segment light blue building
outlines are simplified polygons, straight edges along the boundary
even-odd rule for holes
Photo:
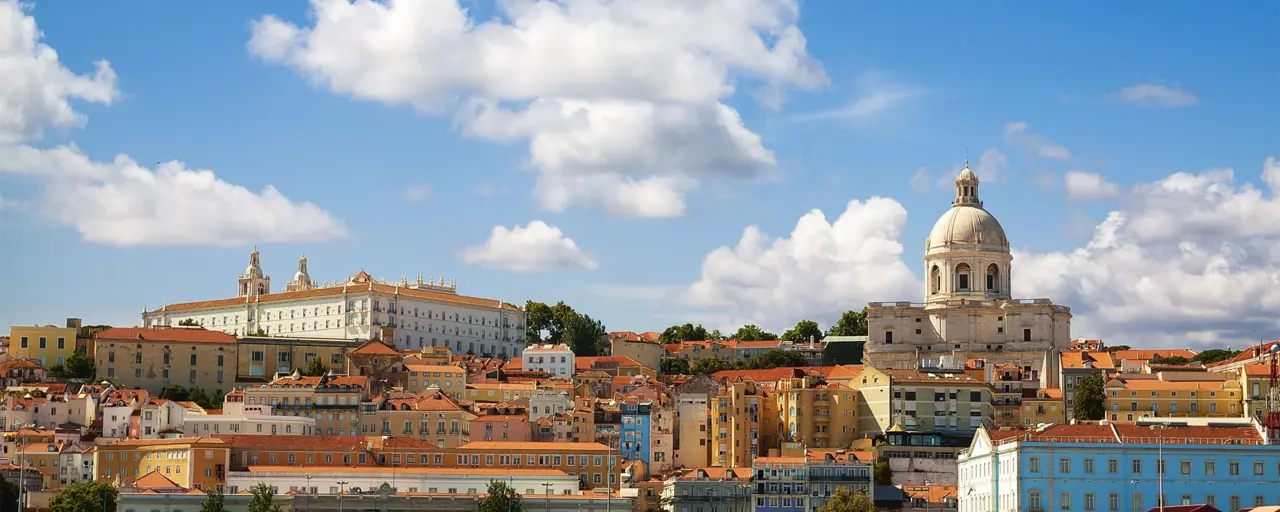
[[[1267,444],[1261,425],[1250,419],[1198,418],[1177,418],[1135,422],[1077,425],[1051,425],[1038,430],[1018,431],[978,431],[969,449],[959,455],[957,469],[959,512],[1031,512],[1066,511],[1101,512],[1144,512],[1158,506],[1162,480],[1166,505],[1207,504],[1228,512],[1255,506],[1280,504],[1280,446]]]
[[[840,487],[866,495],[874,501],[873,476],[874,453],[870,452],[857,452],[840,449],[806,449],[798,443],[784,443],[782,450],[783,456],[755,457],[753,465],[753,475],[755,512],[796,512],[817,510],[822,507]]]
[[[621,416],[619,447],[622,459],[628,461],[641,461],[645,463],[646,473],[651,465],[652,452],[651,447],[651,436],[653,403],[647,400],[629,399],[619,403]],[[643,478],[649,478],[647,473]]]

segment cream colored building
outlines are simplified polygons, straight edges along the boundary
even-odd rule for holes
[[[143,326],[175,326],[187,319],[207,328],[239,336],[254,335],[355,339],[382,339],[401,349],[443,346],[459,354],[470,351],[476,354],[519,356],[524,346],[525,313],[520,307],[497,300],[459,295],[454,283],[424,281],[420,275],[414,283],[402,278],[399,283],[390,284],[362,272],[341,282],[317,283],[309,277],[305,256],[299,260],[299,270],[283,292],[271,293],[270,276],[263,273],[256,247],[245,272],[238,277],[237,295],[233,298],[172,304],[142,314]]]
[[[858,409],[859,432],[864,437],[889,431],[890,427],[897,425],[905,429],[941,432],[974,432],[980,426],[992,424],[992,391],[990,385],[962,372],[924,371],[920,370],[880,369],[865,367],[859,376],[848,384],[859,390]]]
[[[170,385],[201,389],[209,393],[221,395],[234,386],[237,347],[235,337],[222,332],[186,327],[158,327],[154,328],[112,328],[95,334],[95,364],[99,375],[103,375],[118,387],[142,389],[157,394]]]
[[[336,436],[359,436],[359,414],[361,401],[368,398],[368,378],[363,376],[327,375],[316,377],[307,377],[296,374],[276,379],[265,385],[244,389],[246,407],[257,405],[269,405],[273,415],[314,418],[316,435]]]
[[[270,405],[246,405],[243,391],[234,391],[226,395],[221,414],[209,414],[196,410],[187,410],[183,429],[186,436],[191,437],[226,435],[315,435],[316,419],[306,416],[274,415]]]
[[[313,359],[318,359],[333,371],[341,373],[345,371],[347,353],[359,347],[363,343],[358,340],[327,338],[313,338],[262,336],[240,336],[236,348],[236,379],[240,382],[267,382],[279,374],[290,374],[296,369],[306,369]]]
[[[949,354],[961,359],[980,358],[993,365],[1013,363],[1020,367],[1031,366],[1040,374],[1042,387],[1057,387],[1056,352],[1069,347],[1071,314],[1068,307],[1056,305],[1049,299],[1013,299],[1011,292],[1011,261],[1010,244],[1000,223],[987,211],[979,197],[979,180],[966,164],[955,182],[955,199],[950,209],[939,218],[925,242],[925,299],[923,303],[901,302],[873,302],[868,307],[867,363],[878,368],[914,369]]]
[[[391,398],[384,396],[362,405],[360,417],[360,435],[375,435],[413,437],[433,444],[442,448],[454,448],[470,442],[470,422],[478,416],[462,406],[456,399],[440,390],[432,387],[419,395]]]

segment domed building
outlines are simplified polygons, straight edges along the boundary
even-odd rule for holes
[[[969,359],[985,359],[988,367],[1011,363],[1037,374],[1042,386],[1057,387],[1057,352],[1069,347],[1071,313],[1068,307],[1053,304],[1050,299],[1013,299],[1011,293],[1011,255],[1007,236],[999,221],[985,209],[979,195],[979,180],[966,163],[955,182],[955,200],[934,225],[925,243],[924,261],[925,290],[923,302],[876,302],[868,306],[867,363],[879,368],[908,369],[938,367],[946,355],[957,365]]]

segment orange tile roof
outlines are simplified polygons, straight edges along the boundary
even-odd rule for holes
[[[615,363],[620,366],[643,366],[641,363],[627,356],[586,356],[575,358],[575,370],[589,370],[597,363],[607,363],[605,364]]]
[[[1268,377],[1270,374],[1270,366],[1267,364],[1251,364],[1240,367],[1246,376],[1253,377]]]
[[[1151,379],[1135,379],[1127,380],[1113,379],[1106,384],[1108,388],[1118,388],[1132,390],[1216,390],[1229,389],[1226,383],[1232,383],[1236,381],[1167,381]],[[1111,383],[1117,383],[1114,387]]]
[[[1122,441],[1129,444],[1156,444],[1162,442],[1166,444],[1222,444],[1226,442],[1236,441],[1240,444],[1264,444],[1259,431],[1251,426],[1170,426],[1163,429],[1163,437],[1160,432],[1152,431],[1149,426],[1136,424],[1118,423],[1112,425]]]
[[[340,451],[362,451],[368,449],[368,443],[374,438],[343,436],[274,436],[252,435],[219,435],[214,437],[222,440],[235,449],[264,449],[284,451],[321,451],[325,450]],[[375,439],[382,440],[381,436]]]
[[[281,387],[315,387],[320,384],[322,380],[325,387],[341,386],[358,387],[366,387],[368,383],[368,376],[350,376],[346,375],[324,376],[300,376],[295,377],[291,375],[282,377],[274,380],[263,386],[268,387],[278,386]]]
[[[1062,368],[1067,369],[1083,369],[1087,368],[1102,369],[1115,369],[1115,363],[1111,354],[1107,352],[1073,350],[1075,351],[1062,351],[1060,358]],[[1091,363],[1091,366],[1086,366],[1086,362]]]
[[[808,461],[806,457],[755,457],[755,463],[776,464],[804,464]]]
[[[592,451],[607,451],[611,449],[602,444],[593,442],[577,443],[551,442],[527,442],[505,441],[473,441],[458,447],[457,450],[494,451],[507,451],[520,450],[543,451],[548,453],[569,451],[573,452]]]
[[[191,445],[225,445],[225,441],[218,436],[211,437],[195,437],[160,439],[125,439],[109,445],[100,445],[99,449],[134,447],[144,446]],[[276,436],[261,436],[259,437],[275,438]],[[277,436],[279,437],[290,437],[292,436]]]
[[[736,381],[745,379],[749,379],[758,382],[774,382],[781,379],[800,378],[805,376],[804,368],[800,367],[777,367],[779,368],[748,370],[724,370],[716,372],[710,375],[717,380],[726,378],[730,381]]]
[[[199,328],[177,327],[135,328],[111,328],[94,334],[94,338],[98,340],[124,342],[137,341],[141,340],[146,341],[184,343],[217,343],[234,344],[236,340],[235,336],[219,331],[212,331]]]
[[[1186,349],[1131,349],[1113,351],[1109,352],[1114,360],[1149,360],[1158,357],[1182,357],[1190,359],[1196,356],[1196,352]]]
[[[395,473],[415,474],[462,475],[489,475],[538,476],[562,476],[567,474],[563,471],[556,469],[500,468],[446,468],[407,466],[395,466]],[[358,467],[338,466],[315,471],[322,472],[327,471],[345,473],[369,473],[390,472],[393,468],[386,466]],[[263,465],[253,465],[248,468],[251,473],[299,473],[299,466]]]
[[[438,389],[423,390],[420,395],[407,398],[387,399],[380,405],[380,409],[404,410],[446,412],[467,412],[456,400]]]
[[[0,362],[0,371],[17,370],[22,370],[27,369],[31,370],[43,368],[37,363],[32,361],[21,359],[11,359],[11,360]]]
[[[1248,347],[1239,354],[1228,359],[1210,364],[1209,367],[1224,365],[1248,360],[1261,356],[1267,356],[1271,347],[1276,344],[1280,344],[1280,340],[1277,340]]]
[[[472,297],[437,291],[414,289],[373,282],[363,271],[352,283],[303,291],[283,292],[253,296],[170,304],[147,313],[156,313],[172,311],[188,311],[235,306],[251,303],[266,303],[328,297],[338,297],[343,295],[369,292],[449,303],[491,308],[500,307],[507,310],[520,311],[518,306],[492,299]]]
[[[350,354],[359,355],[367,354],[374,355],[389,355],[402,356],[403,354],[379,340],[369,340],[350,352]]]
[[[923,499],[932,504],[944,503],[947,498],[958,499],[957,490],[957,486],[951,485],[906,485],[902,486],[903,493],[909,498],[918,498]]]
[[[141,477],[134,481],[134,486],[140,489],[185,489],[172,480],[157,471],[153,471]]]
[[[752,479],[753,471],[752,467],[724,467],[712,466],[710,467],[701,467],[693,468],[679,477],[678,480],[690,481],[711,480],[731,480],[748,481]]]
[[[1023,400],[1063,400],[1062,388],[1041,388],[1038,390],[1027,390],[1030,391],[1038,391],[1043,393],[1043,397],[1036,393],[1024,394],[1023,396]]]
[[[962,384],[986,384],[966,373],[954,373],[923,370],[901,369],[884,369],[879,371],[889,376],[896,383],[938,383],[940,382]]]
[[[844,379],[852,379],[857,377],[863,372],[863,365],[837,365],[827,374],[827,378],[831,380]]]

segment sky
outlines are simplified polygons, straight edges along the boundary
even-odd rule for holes
[[[275,288],[281,290],[305,252],[313,279],[336,282],[363,270],[389,281],[423,276],[456,280],[459,293],[514,302],[562,300],[615,330],[648,331],[690,321],[726,331],[750,322],[779,333],[804,318],[828,324],[871,301],[923,301],[923,240],[954,197],[953,181],[966,160],[981,179],[981,198],[1005,228],[1013,250],[1013,294],[1020,298],[1050,298],[1073,309],[1072,336],[1143,347],[1246,346],[1251,340],[1280,338],[1280,57],[1275,24],[1280,6],[1270,2],[1033,2],[931,3],[927,10],[900,3],[773,0],[533,0],[143,2],[125,10],[105,4],[0,1],[0,325],[58,323],[71,316],[93,324],[137,325],[145,307],[230,296],[255,244]]]

